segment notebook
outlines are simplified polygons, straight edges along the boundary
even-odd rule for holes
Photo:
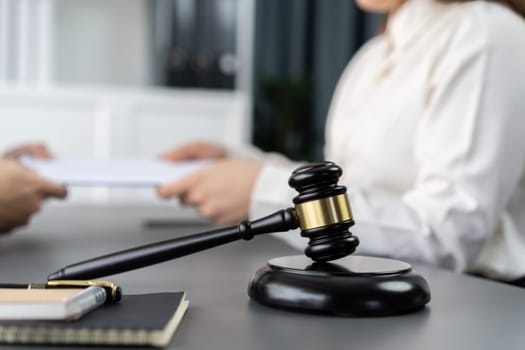
[[[104,304],[106,297],[106,293],[103,287],[92,286],[84,289],[30,289],[0,288],[0,320],[58,320],[77,319],[92,310]]]
[[[68,322],[54,321],[45,322],[39,321],[0,321],[0,342],[6,344],[90,345],[125,346],[145,346],[164,347],[169,343],[188,306],[185,292],[173,292],[136,295],[124,295],[119,303],[106,304],[78,320]]]

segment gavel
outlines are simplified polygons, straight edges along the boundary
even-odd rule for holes
[[[332,162],[320,162],[299,167],[291,175],[289,183],[299,194],[293,199],[294,207],[281,210],[260,219],[242,222],[238,225],[205,232],[137,247],[75,263],[50,274],[47,280],[78,280],[93,279],[136,269],[170,260],[242,239],[250,240],[256,235],[300,229],[300,235],[309,239],[304,255],[272,259],[266,266],[258,270],[250,284],[249,295],[254,299],[266,305],[286,308],[353,316],[371,316],[404,313],[422,308],[431,298],[426,280],[413,272],[410,265],[396,260],[356,256],[346,257],[355,252],[360,240],[349,231],[354,222],[345,187],[337,184],[342,172],[341,168]],[[348,297],[355,300],[349,303],[344,299]]]
[[[304,254],[317,262],[331,261],[353,253],[358,244],[358,239],[347,230],[354,223],[345,187],[336,185],[342,171],[338,166],[330,162],[324,162],[300,167],[292,173],[288,184],[300,193],[293,200],[295,207],[281,210],[258,220],[241,222],[238,226],[228,227],[138,247],[102,256],[67,266],[49,275],[47,280],[92,279],[132,270],[170,260],[241,239],[251,240],[254,236],[267,233],[280,232],[301,228],[301,236],[310,238]]]

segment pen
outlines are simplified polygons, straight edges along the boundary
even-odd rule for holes
[[[122,294],[121,288],[112,282],[99,280],[56,280],[54,281],[49,281],[46,283],[31,283],[27,284],[5,283],[0,283],[0,288],[15,289],[43,289],[66,288],[87,288],[93,286],[102,287],[106,295],[106,299],[105,303],[111,303],[120,301]]]

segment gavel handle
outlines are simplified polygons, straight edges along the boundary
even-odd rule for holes
[[[244,221],[239,225],[196,234],[137,247],[79,262],[63,268],[49,275],[47,280],[76,280],[93,279],[136,269],[170,260],[241,239],[250,240],[253,236],[266,233],[286,231],[300,227],[294,208],[287,208],[255,221]]]

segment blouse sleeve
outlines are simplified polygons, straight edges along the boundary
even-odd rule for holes
[[[461,271],[468,269],[476,259],[490,236],[495,232],[506,206],[522,175],[525,157],[525,71],[523,67],[525,52],[523,29],[516,35],[487,28],[484,35],[472,35],[468,28],[462,28],[451,41],[449,48],[434,70],[426,109],[419,122],[414,145],[418,169],[416,180],[412,188],[400,197],[390,197],[374,193],[352,192],[351,201],[358,223],[355,230],[360,236],[362,252],[422,261]]]

